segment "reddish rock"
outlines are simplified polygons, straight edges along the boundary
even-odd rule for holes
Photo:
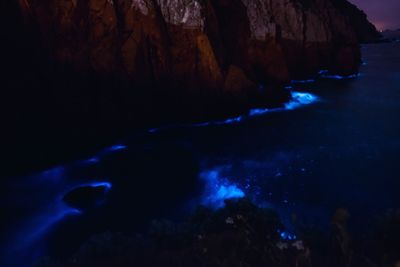
[[[361,57],[361,54],[357,47],[351,46],[341,46],[336,52],[334,60],[335,64],[334,65],[335,67],[334,72],[343,75],[349,75],[353,74],[357,72]]]
[[[251,89],[256,88],[256,84],[249,80],[241,68],[237,66],[233,65],[232,64],[229,68],[224,84],[224,92],[232,94],[238,96],[242,96],[244,92],[245,92]]]
[[[290,81],[288,67],[283,50],[281,45],[271,38],[270,40],[260,41],[253,41],[250,45],[248,49],[248,58],[251,65],[252,75],[253,73],[254,80],[267,84],[270,83],[278,84],[288,82]]]
[[[204,0],[108,0],[72,1],[60,0],[54,1],[20,0],[21,9],[28,19],[36,25],[40,31],[44,42],[55,59],[79,69],[120,76],[138,84],[151,84],[171,88],[182,88],[194,92],[204,90],[219,92],[220,89],[237,91],[250,89],[250,84],[263,84],[273,86],[280,86],[295,77],[315,74],[321,68],[342,74],[348,74],[357,72],[360,56],[357,33],[363,22],[358,18],[356,28],[351,23],[355,20],[349,16],[356,11],[343,4],[339,5],[330,0],[295,1],[283,0]],[[366,27],[370,27],[365,17]]]

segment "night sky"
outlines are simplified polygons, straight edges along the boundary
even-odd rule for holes
[[[366,12],[368,16],[369,20],[375,24],[378,30],[393,29],[400,29],[400,0],[349,0],[358,6]]]

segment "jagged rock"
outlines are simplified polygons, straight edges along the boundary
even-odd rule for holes
[[[216,90],[220,88],[236,90],[245,90],[249,83],[280,84],[288,81],[295,76],[308,75],[322,68],[346,74],[356,72],[360,59],[358,40],[363,41],[376,36],[376,32],[361,11],[344,0],[339,3],[331,0],[251,0],[107,0],[73,1],[59,0],[55,1],[21,0],[20,4],[25,16],[37,25],[45,42],[56,59],[80,69],[118,75],[139,83],[152,83],[184,88],[188,90],[203,89]],[[241,69],[240,77],[243,88],[229,85],[232,79],[232,64]]]
[[[231,93],[236,95],[240,95],[241,94],[243,89],[255,88],[256,86],[254,83],[247,78],[242,69],[237,66],[233,65],[232,64],[229,68],[224,85],[224,90]]]
[[[346,14],[349,19],[351,25],[354,30],[356,35],[359,42],[364,43],[375,42],[379,41],[383,36],[379,33],[374,25],[368,21],[367,16],[364,12],[348,1],[342,0],[331,1],[335,6],[337,8],[342,12]]]
[[[222,80],[222,76],[221,71],[208,38],[206,35],[198,35],[197,38],[197,43],[199,62],[199,67],[198,71],[200,76],[203,76],[207,84],[213,88],[221,87],[220,86]]]
[[[358,50],[351,46],[344,46],[339,49],[338,50],[335,55],[335,67],[334,72],[339,74],[346,75],[344,76],[349,75],[356,72],[357,70],[357,65],[361,56],[360,52]]]

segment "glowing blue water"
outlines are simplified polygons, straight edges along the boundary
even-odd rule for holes
[[[242,120],[246,117],[242,116],[238,116],[238,117],[228,119],[222,122],[216,122],[216,124],[229,124],[238,123],[242,121],[244,121]]]
[[[322,78],[327,79],[343,80],[348,79],[354,79],[361,76],[361,74],[357,73],[359,74],[354,74],[345,76],[339,75],[335,75],[325,74],[321,76]]]
[[[87,186],[96,187],[106,187],[107,190],[110,190],[112,188],[112,184],[109,182],[92,182],[92,183],[80,185],[79,187]]]
[[[39,216],[35,223],[28,223],[24,235],[30,236],[26,242],[31,243],[42,235],[53,225],[67,215],[78,214],[78,210],[69,208],[61,202],[62,197],[69,191],[79,187],[86,186],[98,187],[103,186],[110,190],[113,185],[109,182],[91,182],[87,183],[82,183],[71,187],[67,190],[58,195],[57,200],[58,205],[50,211],[43,211]],[[202,203],[211,207],[216,208],[222,207],[226,199],[245,197],[244,191],[236,185],[230,182],[227,178],[221,177],[218,170],[203,172],[200,176],[206,183],[206,189],[202,201]],[[194,125],[197,126],[221,125],[239,123],[250,117],[259,116],[268,113],[295,109],[305,105],[311,104],[317,101],[318,97],[310,93],[296,92],[291,92],[292,98],[290,102],[286,103],[284,107],[280,108],[266,109],[254,109],[250,110],[248,115],[239,116],[222,121],[210,122]],[[45,172],[38,176],[38,179],[57,179],[60,183],[65,177],[65,167],[58,167]],[[126,145],[118,144],[108,148],[97,156],[91,158],[82,162],[85,164],[90,165],[100,163],[102,154],[121,151],[128,148]],[[152,129],[148,132],[153,133],[159,131],[159,129]]]
[[[63,203],[61,199],[58,199],[48,207],[47,206],[45,210],[38,214],[25,224],[27,226],[22,228],[17,237],[15,242],[14,249],[19,250],[32,245],[44,236],[49,229],[58,222],[65,218],[67,216],[74,215],[78,215],[82,213],[77,209],[72,208]]]
[[[220,208],[224,206],[224,201],[228,199],[243,198],[245,194],[242,189],[241,189],[236,185],[232,183],[225,177],[221,177],[220,170],[208,170],[210,171],[205,171],[200,174],[200,178],[204,181],[206,185],[205,190],[203,194],[201,202],[205,205],[214,208]]]
[[[300,107],[305,105],[309,105],[318,101],[318,97],[314,95],[309,93],[299,92],[291,92],[293,100],[288,103],[285,104],[285,109],[288,110],[292,110]]]
[[[32,215],[17,224],[16,232],[11,236],[11,240],[7,242],[7,248],[3,249],[0,256],[4,257],[3,253],[12,255],[21,254],[25,259],[22,264],[31,261],[28,259],[46,248],[42,240],[54,226],[63,220],[68,217],[81,215],[82,211],[70,207],[63,202],[63,198],[69,191],[83,186],[100,187],[105,187],[107,192],[112,189],[112,183],[105,181],[96,181],[78,182],[67,181],[71,178],[68,173],[68,169],[75,165],[68,166],[56,167],[33,176],[27,178],[26,184],[20,185],[21,190],[25,186],[30,186],[29,190],[36,193],[36,197],[29,200],[33,203],[26,203],[26,206],[37,203],[33,206]],[[93,160],[87,160],[84,164],[92,165]],[[44,192],[40,191],[43,188],[53,188]],[[76,167],[81,166],[81,162],[77,162]],[[25,197],[20,196],[22,202]],[[99,161],[96,157],[96,163]]]
[[[354,79],[361,76],[361,74],[357,73],[358,74],[353,74],[344,76],[344,75],[333,74],[328,71],[330,70],[321,70],[317,72],[318,77],[317,78],[317,79],[296,80],[292,80],[291,83],[292,85],[301,84],[307,84],[314,83],[318,81],[318,78],[326,79],[343,80],[350,79]],[[363,61],[362,66],[368,65],[366,64],[368,63],[364,62]]]
[[[47,207],[36,215],[31,221],[27,223],[25,228],[21,234],[21,240],[17,243],[22,246],[29,246],[40,238],[55,224],[64,218],[69,215],[76,215],[81,214],[81,211],[77,209],[69,207],[61,200],[67,192],[76,188],[88,186],[95,187],[105,187],[108,192],[112,188],[112,184],[109,182],[90,182],[77,185],[71,187],[67,190],[58,195],[55,199],[51,201],[51,205]]]
[[[218,122],[206,122],[202,124],[158,129],[151,129],[143,140],[136,141],[132,144],[128,141],[105,150],[82,164],[62,166],[5,186],[6,191],[14,192],[1,201],[16,209],[4,216],[7,220],[15,211],[21,214],[11,222],[10,238],[13,248],[35,244],[35,240],[43,239],[52,226],[64,218],[71,216],[79,220],[87,215],[65,206],[61,201],[62,196],[70,190],[80,186],[103,186],[110,190],[110,197],[118,189],[125,186],[128,179],[132,183],[119,198],[128,200],[134,184],[144,179],[141,173],[136,173],[134,162],[143,157],[147,165],[142,171],[161,168],[163,174],[144,189],[146,194],[141,204],[144,208],[150,199],[163,206],[166,201],[153,193],[159,181],[170,181],[178,187],[181,182],[175,177],[186,167],[174,149],[186,151],[198,164],[194,176],[199,175],[205,185],[204,193],[193,197],[205,205],[216,208],[223,206],[226,199],[248,197],[260,204],[277,209],[286,228],[279,233],[282,239],[290,241],[296,239],[295,231],[290,225],[293,213],[302,222],[329,226],[331,216],[338,207],[348,208],[352,214],[352,221],[358,226],[373,216],[372,211],[381,210],[387,207],[397,207],[400,202],[398,174],[400,170],[398,152],[400,148],[400,128],[396,114],[400,114],[400,75],[400,65],[399,44],[367,45],[364,51],[368,65],[362,66],[363,77],[331,77],[342,81],[337,83],[325,78],[291,84],[292,100],[281,108],[273,109],[252,109],[245,115]],[[171,151],[160,157],[148,153],[149,148],[159,147]],[[170,157],[172,162],[179,162],[174,168],[161,164],[166,157]],[[21,253],[12,254],[9,249],[0,252],[18,257]],[[94,213],[94,220],[106,220],[100,215]],[[140,152],[130,157],[131,147]],[[130,202],[125,204],[131,215]],[[330,75],[324,71],[318,75]],[[130,174],[121,177],[121,172]],[[115,162],[109,159],[116,157]]]
[[[283,107],[275,108],[261,108],[251,109],[247,115],[242,115],[234,118],[230,118],[226,120],[222,121],[206,122],[192,125],[198,127],[204,127],[214,125],[219,125],[234,124],[242,122],[248,118],[263,115],[269,113],[279,112],[292,110],[304,106],[312,104],[318,101],[320,99],[315,95],[310,93],[293,91],[290,92],[291,96],[291,100],[289,102],[285,103]]]
[[[314,79],[308,79],[306,80],[293,80],[292,79],[291,84],[302,84],[313,83],[317,81]]]
[[[87,165],[92,165],[99,164],[101,161],[103,156],[114,153],[126,150],[129,148],[125,145],[121,144],[117,144],[107,148],[100,152],[96,155],[88,159],[78,161],[78,164]]]
[[[65,179],[65,167],[61,166],[53,168],[52,168],[41,173],[42,174],[37,175],[37,178],[38,182],[43,182],[58,183]]]
[[[190,125],[188,126],[201,127],[206,127],[216,125],[222,125],[235,124],[240,123],[251,117],[263,115],[267,113],[279,112],[284,111],[292,110],[303,106],[308,105],[318,101],[320,99],[318,97],[310,93],[291,91],[291,99],[289,102],[285,103],[283,107],[275,108],[258,108],[249,110],[248,114],[226,119],[221,121],[217,121],[203,122]],[[172,127],[164,127],[162,128],[153,128],[146,131],[149,133],[157,133],[163,130],[167,130]],[[126,146],[113,146],[106,151],[116,151],[126,149]],[[294,81],[294,83],[304,83],[313,82],[316,80],[308,80],[304,81]],[[293,89],[293,86],[286,86],[285,88],[289,90]],[[189,125],[179,125],[179,127],[186,127]]]
[[[279,233],[282,240],[291,241],[298,239],[296,238],[298,237],[294,234],[290,233],[286,231],[278,231],[278,233]]]
[[[118,144],[116,145],[114,145],[104,151],[107,152],[112,152],[121,151],[127,149],[127,146],[126,145]]]
[[[69,207],[62,201],[65,191],[65,179],[67,179],[66,171],[66,167],[56,167],[28,178],[28,182],[25,186],[29,186],[32,191],[37,192],[38,196],[36,198],[30,199],[26,206],[28,207],[39,200],[34,207],[34,213],[23,221],[18,223],[18,227],[13,235],[6,248],[0,254],[4,253],[12,255],[19,254],[23,257],[26,257],[25,262],[29,262],[30,255],[20,254],[28,251],[36,251],[34,253],[40,253],[40,250],[44,249],[41,241],[43,238],[53,226],[67,217],[79,215],[81,212],[74,208]],[[52,187],[54,191],[41,192],[40,189],[46,187]],[[41,203],[41,197],[45,197],[45,203]],[[25,197],[20,195],[21,201],[23,201]],[[23,185],[19,186],[23,189]]]
[[[264,109],[251,109],[249,112],[249,116],[255,116],[262,115],[271,111],[270,109],[266,108]]]
[[[320,70],[318,73],[318,75],[321,75],[329,73],[329,70]]]
[[[89,159],[83,161],[83,164],[96,164],[100,162],[100,158],[98,157],[93,157]]]

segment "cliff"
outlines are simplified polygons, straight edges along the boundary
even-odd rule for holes
[[[337,0],[332,2],[335,6],[337,8],[349,18],[349,20],[355,31],[357,38],[360,43],[366,43],[379,42],[382,37],[383,36],[379,33],[374,25],[368,21],[367,15],[361,10],[357,8],[354,4],[352,4],[346,0]]]
[[[370,28],[367,20],[354,22],[353,13],[329,0],[214,0],[93,0],[87,1],[65,0],[20,0],[20,5],[29,22],[37,26],[48,49],[56,60],[83,70],[89,70],[97,73],[117,75],[128,79],[137,84],[158,84],[191,90],[220,90],[224,93],[236,94],[256,89],[259,84],[279,85],[289,81],[293,77],[311,74],[322,68],[341,74],[350,74],[356,72],[360,58],[358,39],[364,41],[370,33],[361,33],[360,28]]]
[[[1,45],[3,77],[0,119],[6,136],[3,150],[11,164],[4,164],[14,172],[24,170],[27,163],[33,168],[54,164],[66,158],[75,158],[77,151],[94,151],[131,131],[171,122],[203,121],[244,113],[252,106],[282,105],[291,96],[282,87],[291,80],[315,75],[321,69],[344,75],[356,72],[360,61],[360,54],[356,31],[349,15],[329,0],[103,0],[16,0],[0,2],[3,39]]]

